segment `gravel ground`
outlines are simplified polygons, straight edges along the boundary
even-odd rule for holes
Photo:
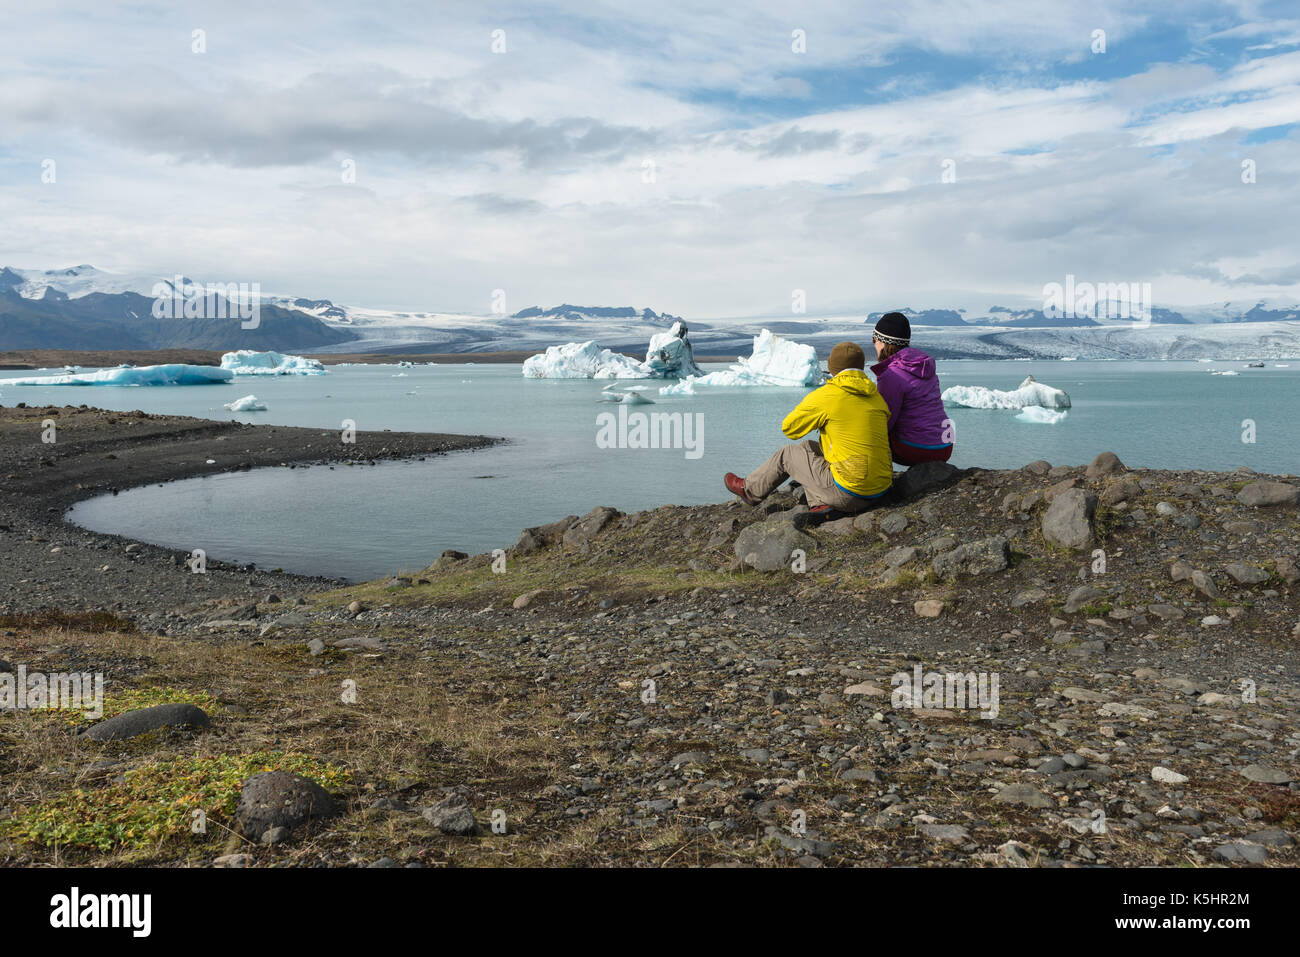
[[[93,863],[378,866],[469,864],[618,865],[1294,866],[1300,834],[1300,586],[1300,517],[1295,480],[1236,473],[1133,471],[1105,455],[1089,466],[952,473],[906,503],[816,524],[788,493],[756,509],[738,502],[623,514],[603,508],[526,531],[504,556],[445,554],[417,576],[321,591],[322,583],[230,573],[210,598],[168,591],[170,556],[124,560],[117,587],[158,594],[115,596],[129,622],[92,636],[49,620],[12,620],[0,639],[0,656],[37,665],[103,669],[114,693],[163,687],[213,702],[210,727],[112,745],[0,726],[6,760],[0,822],[79,786],[112,787],[104,776],[189,754],[229,755],[274,746],[350,769],[350,782],[334,790],[340,811],[307,836],[277,832],[275,842],[168,839],[132,855],[0,840],[0,861],[23,864],[60,859]],[[20,573],[51,590],[23,592],[10,572],[3,591],[12,610],[100,598],[98,553],[82,564]],[[66,501],[27,477],[22,505],[11,495],[4,542],[29,563],[50,552],[41,511]],[[969,676],[987,695],[977,702],[906,692],[914,675]],[[91,447],[60,450],[66,481],[93,483]],[[262,462],[283,454],[290,429],[242,430],[239,439],[265,430]],[[402,445],[385,433],[378,447],[414,454],[442,449]],[[157,422],[163,434],[215,425]],[[30,472],[48,451],[21,449]]]

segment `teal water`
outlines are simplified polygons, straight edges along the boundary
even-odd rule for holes
[[[604,382],[585,380],[525,380],[516,365],[336,368],[326,377],[244,378],[230,385],[150,388],[1,388],[0,404],[72,403],[338,430],[350,418],[358,428],[475,433],[508,437],[505,447],[372,467],[253,470],[141,488],[81,503],[69,515],[81,525],[182,549],[203,548],[214,558],[359,580],[424,567],[446,547],[475,552],[511,545],[521,529],[604,504],[626,509],[725,501],[720,475],[729,470],[745,474],[785,441],[778,424],[804,393],[797,389],[700,390],[697,396],[664,397],[648,392],[655,404],[632,406],[627,411],[699,413],[702,426],[701,455],[693,459],[682,449],[601,448],[597,444],[597,414],[619,408],[599,401]],[[1014,389],[1027,374],[1070,393],[1074,407],[1056,426],[1018,422],[1013,412],[949,409],[957,430],[957,466],[1017,467],[1035,459],[1077,465],[1108,449],[1132,466],[1228,470],[1243,465],[1265,472],[1294,473],[1300,460],[1300,367],[1252,369],[1228,362],[947,361],[938,365],[942,384]],[[221,404],[252,392],[268,405],[268,412],[232,415]],[[1243,443],[1243,420],[1253,420],[1256,442]],[[1233,369],[1237,376],[1210,376],[1211,369]]]

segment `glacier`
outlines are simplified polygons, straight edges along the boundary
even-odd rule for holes
[[[287,355],[272,351],[261,352],[250,350],[240,350],[223,354],[220,367],[240,376],[253,375],[319,375],[326,374],[326,368],[321,362],[301,356]]]
[[[54,375],[4,379],[0,380],[0,385],[17,386],[149,386],[219,384],[231,381],[235,374],[229,370],[215,367],[183,364],[164,364],[152,366],[134,367],[127,365],[90,372],[79,372]]]
[[[1028,407],[1040,407],[1048,409],[1067,409],[1071,407],[1070,397],[1064,391],[1038,382],[1030,374],[1016,390],[1004,391],[978,386],[953,386],[943,391],[941,398],[944,402],[960,407],[976,409],[1022,409]]]
[[[232,402],[223,404],[225,408],[233,412],[267,411],[268,407],[254,395],[248,395]]]

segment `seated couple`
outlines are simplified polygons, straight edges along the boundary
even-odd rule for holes
[[[799,439],[817,429],[821,440],[789,444],[744,478],[728,472],[724,480],[727,488],[749,504],[757,504],[791,478],[804,487],[809,511],[857,513],[882,503],[892,485],[892,461],[908,466],[927,461],[948,461],[953,451],[951,424],[945,413],[933,358],[910,345],[910,323],[902,313],[884,314],[871,336],[879,361],[871,367],[876,383],[865,374],[865,352],[856,344],[842,341],[832,349],[828,363],[829,378],[824,385],[808,394],[782,422],[782,431],[789,439]]]

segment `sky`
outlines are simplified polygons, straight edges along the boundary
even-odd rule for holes
[[[0,3],[0,265],[44,269],[88,263],[109,271],[260,284],[262,290],[384,309],[481,314],[557,304],[630,305],[692,317],[852,314],[893,309],[1035,304],[1049,282],[1149,282],[1157,307],[1300,297],[1300,6],[1288,2],[1051,2],[1024,0],[861,3],[483,2],[46,2]]]

